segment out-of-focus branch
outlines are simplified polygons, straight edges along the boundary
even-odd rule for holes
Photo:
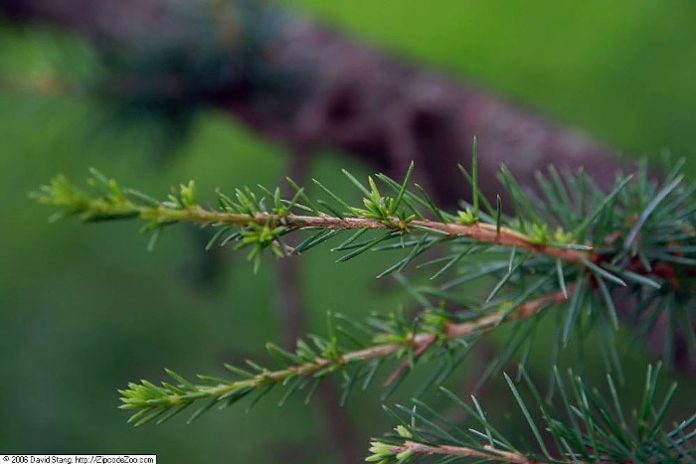
[[[145,76],[122,73],[118,86],[119,92],[153,92],[173,105],[179,98],[185,106],[211,106],[220,109],[296,152],[322,148],[338,149],[370,161],[382,169],[402,169],[410,160],[416,160],[426,174],[422,180],[439,201],[453,201],[466,195],[460,178],[450,167],[469,160],[469,142],[474,134],[480,138],[481,184],[486,195],[498,192],[494,174],[504,161],[523,184],[532,185],[534,171],[552,163],[559,167],[583,167],[601,184],[608,186],[620,165],[613,152],[580,131],[560,125],[472,85],[405,62],[345,36],[308,19],[259,2],[233,2],[232,10],[222,10],[221,1],[180,2],[169,0],[0,0],[0,13],[23,22],[35,20],[76,31],[112,55],[136,55],[151,58],[175,55],[187,61]],[[212,43],[230,60],[231,71],[212,85],[193,80],[187,69],[206,61]],[[214,23],[200,26],[206,11]],[[240,50],[252,50],[239,60]],[[270,75],[283,76],[274,82]],[[291,89],[298,82],[301,89]]]

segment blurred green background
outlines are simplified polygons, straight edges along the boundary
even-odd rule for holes
[[[150,129],[109,132],[100,129],[103,109],[80,97],[40,97],[0,89],[0,215],[3,225],[0,252],[0,452],[92,452],[157,453],[162,462],[208,462],[223,456],[230,462],[335,463],[323,416],[315,404],[304,407],[300,397],[279,410],[273,401],[264,401],[246,415],[243,408],[208,414],[192,426],[177,419],[159,427],[131,428],[117,409],[117,388],[139,378],[160,379],[163,367],[172,367],[184,375],[221,373],[221,363],[252,357],[266,358],[261,349],[266,340],[281,340],[274,269],[271,261],[255,276],[240,255],[222,252],[223,268],[215,279],[206,278],[211,263],[203,256],[204,237],[184,228],[168,230],[152,254],[134,224],[79,226],[70,220],[48,225],[48,211],[29,200],[26,194],[59,172],[83,180],[90,165],[160,198],[172,184],[196,178],[202,196],[211,198],[214,187],[279,183],[285,168],[284,152],[213,111],[197,118],[190,135],[171,156],[161,156],[162,144],[152,140]],[[587,130],[621,151],[653,157],[666,148],[688,159],[688,175],[696,179],[694,114],[696,107],[696,3],[689,0],[593,1],[569,3],[475,0],[377,2],[365,0],[295,0],[286,3],[400,55],[469,79]],[[386,266],[382,256],[367,256],[337,266],[329,252],[316,251],[302,261],[302,289],[312,330],[323,331],[325,311],[333,309],[360,317],[370,312],[389,310],[407,299],[388,283],[376,282],[373,276]],[[81,41],[39,28],[21,29],[0,24],[0,75],[21,76],[49,70],[89,75],[93,56]],[[355,394],[345,407],[361,438],[378,435],[392,425],[380,409],[377,394]],[[343,166],[365,174],[369,168],[337,153],[324,153],[313,162],[311,175],[331,182]],[[696,403],[687,393],[695,386],[684,380],[679,401],[690,412]],[[349,196],[353,194],[345,182],[336,182]],[[625,394],[633,399],[636,393],[627,387]],[[641,375],[646,365],[635,363]],[[397,398],[407,398],[408,388]]]

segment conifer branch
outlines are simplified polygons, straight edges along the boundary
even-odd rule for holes
[[[362,217],[335,217],[321,213],[315,216],[291,214],[280,214],[264,213],[252,214],[224,212],[205,208],[197,205],[184,209],[171,208],[164,206],[150,207],[127,203],[120,205],[112,205],[97,199],[84,204],[78,212],[91,220],[136,217],[149,222],[161,224],[192,223],[202,226],[214,225],[219,226],[248,227],[252,225],[279,228],[278,232],[289,230],[316,229],[337,231],[362,229],[375,230],[386,230],[409,234],[436,234],[452,237],[466,237],[481,243],[515,248],[555,258],[571,263],[579,263],[585,260],[591,260],[595,257],[590,252],[549,244],[537,244],[531,237],[507,227],[501,227],[498,231],[495,225],[482,223],[469,225],[414,219],[407,221],[395,216],[385,216],[382,220]]]
[[[257,400],[278,385],[286,388],[282,402],[298,390],[308,388],[308,399],[323,377],[339,370],[344,376],[344,400],[354,383],[362,380],[365,389],[385,359],[401,361],[385,383],[389,394],[416,362],[444,358],[435,374],[419,391],[442,382],[464,357],[468,343],[500,325],[530,319],[549,304],[568,303],[558,325],[558,344],[567,345],[577,327],[598,327],[603,331],[599,341],[619,372],[612,331],[619,325],[614,293],[617,288],[626,287],[637,308],[643,330],[651,331],[660,316],[670,317],[670,339],[696,340],[693,267],[696,263],[696,208],[692,202],[696,187],[683,185],[679,164],[660,186],[649,180],[644,169],[632,177],[618,177],[613,189],[605,194],[583,173],[563,177],[551,168],[551,182],[540,173],[538,180],[547,202],[523,191],[507,168],[501,170],[501,180],[513,204],[514,216],[503,215],[499,197],[495,207],[478,193],[477,178],[461,168],[477,199],[477,205],[463,203],[455,215],[439,208],[419,185],[411,192],[412,164],[400,183],[382,175],[368,178],[367,186],[345,171],[346,178],[363,194],[363,206],[352,206],[319,181],[314,183],[327,197],[313,200],[290,179],[295,195],[289,199],[280,198],[280,189],[237,189],[232,197],[217,191],[218,208],[203,207],[196,199],[195,183],[183,184],[164,201],[155,200],[92,171],[91,187],[97,193],[85,193],[61,176],[33,196],[39,201],[62,208],[61,215],[75,214],[85,221],[140,218],[155,240],[167,225],[186,222],[218,228],[208,245],[234,243],[235,248],[248,248],[256,270],[266,249],[280,257],[305,252],[345,231],[351,235],[332,250],[346,252],[338,261],[345,261],[371,250],[407,250],[407,255],[379,275],[397,274],[421,254],[440,244],[450,251],[421,265],[440,265],[432,278],[448,275],[441,285],[413,287],[398,277],[426,310],[412,322],[396,314],[382,320],[340,328],[341,343],[329,318],[329,333],[326,338],[311,336],[311,344],[300,340],[294,354],[270,344],[266,347],[283,365],[274,370],[249,362],[250,370],[227,366],[239,379],[230,380],[199,376],[207,384],[197,385],[168,370],[177,384],[131,383],[122,393],[122,408],[136,411],[131,420],[137,425],[157,419],[159,423],[204,398],[209,402],[193,414],[193,419],[212,406],[226,407],[257,391]],[[509,345],[481,376],[482,381],[501,368],[532,333],[531,324],[518,324]],[[483,303],[453,290],[458,286],[491,275],[498,280]],[[315,232],[293,248],[284,243],[284,235],[307,230]],[[446,312],[445,303],[476,310]],[[696,342],[689,342],[690,352],[696,356]],[[384,195],[379,187],[390,189],[393,196]],[[455,266],[464,259],[469,265]],[[347,350],[344,343],[358,346]]]
[[[581,378],[570,372],[566,384],[554,367],[554,377],[558,386],[558,399],[553,402],[544,400],[523,368],[520,374],[532,396],[531,404],[523,399],[518,387],[505,375],[509,387],[524,417],[519,422],[527,422],[530,434],[535,437],[536,445],[516,445],[492,425],[474,396],[470,405],[448,390],[441,388],[442,392],[476,422],[467,426],[456,425],[418,399],[412,408],[397,406],[396,410],[385,408],[400,424],[383,439],[372,439],[367,461],[382,464],[405,464],[413,462],[446,463],[455,462],[542,463],[555,464],[626,463],[696,462],[696,414],[666,429],[662,423],[673,399],[677,384],[672,384],[662,400],[657,395],[660,367],[648,367],[640,408],[633,408],[629,419],[618,396],[614,380],[608,375],[609,398],[605,398],[597,389],[586,386]],[[536,420],[530,413],[535,406],[541,418]]]
[[[107,179],[99,172],[92,170],[93,175],[104,183],[109,191],[104,195],[92,196],[84,193],[63,176],[56,177],[52,183],[33,195],[40,202],[64,208],[67,213],[79,215],[83,221],[137,218],[147,222],[151,229],[175,223],[191,223],[204,226],[249,228],[254,227],[269,227],[269,240],[274,241],[279,234],[297,230],[312,229],[332,231],[351,230],[384,230],[402,234],[422,234],[468,238],[481,243],[514,248],[559,259],[565,262],[578,263],[595,260],[596,256],[589,252],[590,246],[574,248],[568,246],[569,239],[561,229],[556,234],[557,244],[538,232],[549,229],[538,223],[537,233],[527,234],[499,224],[499,220],[494,223],[482,222],[468,210],[460,213],[458,218],[448,217],[434,205],[429,205],[441,221],[425,219],[421,213],[415,214],[397,210],[406,192],[401,190],[396,198],[382,197],[371,178],[372,192],[365,190],[367,210],[350,206],[340,200],[349,212],[331,215],[314,209],[314,215],[290,213],[291,207],[309,208],[298,203],[297,195],[292,201],[281,199],[274,193],[275,207],[268,211],[263,211],[254,193],[247,189],[243,191],[237,190],[238,205],[218,191],[218,200],[223,206],[219,209],[206,208],[195,202],[195,183],[181,184],[178,197],[171,195],[168,202],[158,202],[138,192],[120,187],[114,179]],[[305,197],[302,189],[298,188],[298,196]],[[400,188],[406,189],[409,184],[405,183]],[[95,178],[89,181],[95,186]]]
[[[230,381],[208,376],[198,376],[203,380],[212,381],[213,385],[195,385],[169,369],[165,371],[179,383],[175,385],[164,382],[159,387],[143,379],[142,384],[130,383],[127,390],[120,390],[122,404],[121,409],[137,410],[129,421],[139,425],[157,419],[168,419],[173,407],[175,413],[195,402],[208,399],[212,401],[205,409],[219,403],[221,407],[228,406],[254,391],[279,385],[287,386],[291,381],[299,380],[290,388],[290,393],[310,381],[317,381],[329,374],[355,364],[363,364],[376,360],[410,358],[411,362],[432,347],[443,347],[454,340],[478,336],[490,330],[506,320],[514,321],[529,318],[548,306],[565,301],[566,297],[561,291],[521,304],[516,308],[505,306],[487,315],[471,321],[454,323],[438,314],[426,314],[422,325],[427,331],[413,333],[409,330],[399,334],[391,332],[377,333],[372,337],[373,341],[389,340],[389,343],[375,343],[357,350],[341,351],[335,335],[324,341],[314,336],[315,345],[322,350],[318,356],[307,343],[300,341],[296,353],[290,353],[271,343],[267,344],[268,352],[288,365],[278,370],[270,370],[249,362],[255,373],[246,372],[238,367],[225,365],[232,373],[243,376],[241,380]],[[388,379],[387,386],[394,381]],[[404,373],[398,368],[399,376]],[[193,420],[199,415],[194,413]]]
[[[531,464],[535,463],[521,454],[503,451],[489,445],[484,445],[483,450],[479,450],[467,447],[447,445],[429,445],[408,440],[399,445],[389,445],[385,446],[377,442],[373,443],[370,451],[375,453],[375,459],[366,459],[369,461],[383,461],[383,455],[389,454],[393,455],[403,463],[405,458],[418,457],[433,457],[442,456],[452,458],[473,458],[491,462],[522,464]]]

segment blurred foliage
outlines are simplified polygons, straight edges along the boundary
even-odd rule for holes
[[[146,253],[147,238],[135,235],[130,225],[78,227],[68,221],[49,226],[45,212],[24,194],[60,171],[78,179],[90,164],[151,192],[165,194],[171,185],[196,177],[202,198],[215,187],[277,183],[284,173],[284,153],[218,114],[201,114],[175,157],[155,156],[163,149],[152,126],[113,131],[104,126],[103,109],[79,97],[43,97],[0,88],[0,213],[4,223],[0,253],[0,316],[3,381],[0,385],[0,448],[5,452],[156,452],[164,462],[205,462],[221,456],[234,456],[235,462],[333,462],[324,419],[316,407],[305,407],[298,399],[279,411],[271,401],[259,405],[253,414],[214,414],[189,427],[179,421],[157,428],[132,429],[118,412],[116,388],[137,377],[156,378],[166,365],[186,375],[215,371],[221,363],[259,354],[265,340],[280,340],[273,268],[265,265],[257,276],[236,257],[224,253],[222,271],[217,280],[203,279],[216,264],[203,250],[205,239],[188,230],[167,231],[155,252]],[[622,150],[653,155],[668,147],[680,156],[693,157],[696,135],[691,126],[696,99],[696,29],[696,4],[687,0],[560,4],[553,2],[491,1],[395,2],[293,0],[290,4],[325,18],[354,34],[417,60],[464,76],[588,130]],[[324,253],[306,256],[302,269],[306,307],[312,327],[323,328],[326,309],[348,312],[358,318],[374,310],[391,309],[404,297],[388,282],[372,279],[383,267],[379,256],[367,256],[338,266]],[[94,70],[94,56],[77,40],[40,29],[20,29],[0,27],[0,76],[27,76],[55,70],[75,76],[88,75]],[[364,439],[390,427],[389,418],[380,413],[375,396],[355,395],[346,407]],[[311,175],[328,180],[343,166],[363,174],[367,168],[334,153],[314,162]],[[695,408],[684,383],[677,400],[689,411]],[[644,373],[644,358],[636,352],[632,372]],[[490,404],[490,413],[504,415],[510,404]],[[492,396],[506,387],[497,381],[486,394]],[[694,179],[696,162],[689,158],[687,168]],[[548,348],[535,345],[530,356]],[[446,404],[441,397],[430,402],[435,406]],[[348,185],[344,195],[355,195]]]

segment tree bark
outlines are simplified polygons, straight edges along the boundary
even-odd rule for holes
[[[125,53],[144,49],[154,54],[175,44],[193,57],[206,52],[199,45],[212,36],[218,44],[228,43],[230,59],[238,57],[241,44],[254,43],[253,59],[235,63],[238,69],[213,89],[193,91],[197,106],[206,105],[220,109],[257,131],[262,136],[289,147],[292,152],[334,148],[367,160],[386,172],[401,172],[410,160],[416,160],[420,179],[439,201],[451,202],[466,196],[467,188],[455,166],[469,163],[472,137],[478,136],[481,182],[485,194],[494,195],[499,189],[495,174],[504,162],[524,185],[533,185],[534,172],[551,164],[564,169],[582,167],[604,187],[610,184],[621,164],[613,151],[579,130],[559,125],[527,108],[509,103],[492,93],[391,56],[301,16],[289,14],[270,4],[265,14],[249,13],[248,3],[236,2],[232,11],[220,9],[219,2],[190,2],[185,9],[175,0],[0,0],[0,13],[21,22],[38,21],[73,30],[95,43],[98,48]],[[155,85],[153,91],[165,93],[169,99],[190,95],[197,82],[166,68],[158,78],[170,85]],[[277,82],[274,89],[264,88],[256,68],[288,77],[289,81],[304,81],[301,91],[289,91]],[[191,11],[199,8],[209,12],[216,27],[205,28]]]

